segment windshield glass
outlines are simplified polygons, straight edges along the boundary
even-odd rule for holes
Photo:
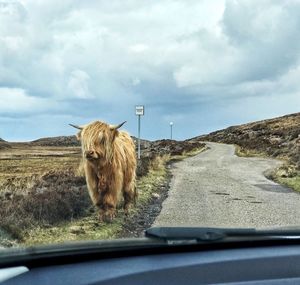
[[[38,245],[87,240],[99,240],[142,237],[146,228],[157,226],[184,226],[230,228],[255,228],[300,227],[300,189],[300,54],[300,3],[296,1],[116,1],[48,1],[0,0],[0,248]]]

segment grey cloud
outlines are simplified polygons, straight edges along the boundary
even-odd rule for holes
[[[143,119],[145,137],[152,138],[164,137],[168,131],[168,121],[174,121],[178,138],[182,138],[247,119],[263,117],[264,111],[259,109],[258,114],[228,113],[228,105],[241,109],[244,101],[252,107],[263,98],[273,99],[273,109],[280,115],[280,106],[286,110],[295,111],[296,94],[300,91],[298,80],[300,75],[299,52],[299,3],[295,1],[282,2],[276,1],[174,1],[163,0],[158,2],[144,1],[47,1],[23,0],[7,6],[0,0],[0,86],[8,91],[0,94],[0,101],[4,103],[11,89],[23,90],[19,102],[24,102],[16,108],[0,109],[1,127],[5,125],[5,118],[16,118],[30,128],[35,125],[34,120],[39,120],[43,135],[49,127],[49,134],[68,132],[67,122],[80,123],[95,119],[103,119],[113,123],[128,120],[128,130],[136,132],[136,118],[134,114],[134,104],[146,104],[146,115]],[[291,98],[284,103],[280,97]],[[36,130],[31,136],[39,136]],[[30,101],[35,108],[28,107]]]
[[[300,2],[289,1],[284,4],[280,1],[256,1],[254,4],[253,1],[227,1],[222,22],[223,30],[229,41],[235,48],[239,50],[239,65],[237,69],[237,77],[241,80],[247,81],[267,79],[273,79],[283,74],[293,67],[299,64],[299,58],[300,38],[298,34],[300,27]]]

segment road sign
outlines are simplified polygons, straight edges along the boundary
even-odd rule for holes
[[[135,109],[136,115],[141,116],[145,115],[144,114],[144,106],[142,105],[138,105],[134,107],[136,108]]]

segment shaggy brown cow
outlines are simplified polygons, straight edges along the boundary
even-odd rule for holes
[[[83,158],[83,163],[88,190],[93,204],[100,208],[100,218],[106,221],[110,221],[115,217],[117,205],[120,201],[122,194],[124,198],[124,210],[127,215],[131,203],[135,201],[137,194],[135,186],[136,168],[136,161],[135,146],[133,140],[126,132],[117,130],[126,122],[116,126],[112,126],[100,121],[96,121],[82,127],[69,124],[80,130],[76,137],[81,141]]]

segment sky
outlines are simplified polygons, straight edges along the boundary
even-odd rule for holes
[[[117,124],[127,121],[123,128],[133,135],[137,136],[137,118],[135,114],[135,105],[145,105],[145,114],[141,119],[141,137],[152,140],[170,137],[170,122],[173,122],[173,138],[180,140],[207,133],[233,125],[279,116],[300,111],[300,1],[286,0],[229,1],[171,0],[152,1],[146,0],[75,1],[67,0],[0,0],[0,138],[10,141],[27,141],[45,137],[76,134],[76,130],[70,127],[69,123],[83,125],[96,120]]]

